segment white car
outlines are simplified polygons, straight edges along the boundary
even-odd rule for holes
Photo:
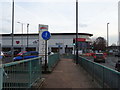
[[[78,54],[81,55],[82,55],[82,50],[78,50]],[[74,51],[76,55],[76,50],[75,52],[73,49],[72,54],[74,54]]]
[[[1,51],[0,55],[0,59],[2,59],[4,55],[2,51]]]
[[[48,52],[48,56],[49,55],[55,54],[52,52]]]

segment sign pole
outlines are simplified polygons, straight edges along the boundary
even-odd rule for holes
[[[48,49],[47,44],[47,40],[49,40],[51,36],[50,32],[46,31],[45,30],[42,34],[42,37],[45,41],[45,67],[44,65],[45,69],[45,73],[46,72],[48,67],[47,66],[48,61],[47,63],[48,52],[47,49]]]
[[[47,40],[45,40],[45,73],[47,70]]]

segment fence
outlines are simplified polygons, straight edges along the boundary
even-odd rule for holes
[[[2,81],[3,77],[3,72],[2,65],[0,65],[0,90],[2,89],[2,85],[3,79]]]
[[[41,70],[42,72],[41,68],[42,64],[41,66],[41,57],[36,57],[38,58],[34,58],[20,61],[13,62],[11,63],[3,64],[3,87],[2,85],[3,89],[9,88],[7,89],[16,88],[29,88],[39,79],[41,79]],[[0,72],[2,72],[1,70],[0,68]],[[0,82],[2,82],[1,79]]]
[[[60,58],[59,54],[52,54],[54,55],[49,55],[48,58],[48,69],[47,69],[50,73],[52,70],[58,62],[60,59]]]
[[[83,56],[79,56],[78,59],[78,63],[91,75],[93,80],[97,80],[100,85],[104,88],[116,88],[120,90],[120,72],[117,72],[117,71],[104,66],[94,62],[82,57]],[[75,62],[76,56],[71,54],[68,55],[66,54],[62,57],[67,58],[75,59],[74,60]]]
[[[120,90],[120,72],[118,72],[114,70],[99,64],[91,61],[85,58],[81,57],[79,57],[79,64],[92,76],[93,80],[97,80],[102,87],[105,88],[116,88]]]

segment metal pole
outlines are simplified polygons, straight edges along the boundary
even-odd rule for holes
[[[21,23],[22,27],[22,38],[21,36],[22,40],[22,52],[23,50],[23,23]]]
[[[78,40],[77,42],[78,38],[78,0],[76,0],[76,64],[78,64]]]
[[[109,36],[108,31],[109,33],[108,28],[108,24],[110,23],[107,23],[107,49],[109,45]]]
[[[11,33],[12,39],[12,49],[11,47],[12,55],[12,59],[14,56],[14,49],[13,51],[14,47],[13,45],[14,43],[14,0],[13,0],[12,5],[12,35]]]
[[[47,70],[47,40],[45,40],[45,73]]]
[[[18,23],[22,24],[21,25],[22,30],[21,39],[21,51],[23,51],[23,24],[25,23],[17,22]]]
[[[27,24],[27,51],[28,49],[28,36],[29,28],[29,24]]]

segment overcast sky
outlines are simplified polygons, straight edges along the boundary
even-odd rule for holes
[[[21,33],[21,24],[17,23],[18,22],[24,23],[24,33],[26,33],[27,32],[26,25],[28,23],[30,24],[29,29],[29,33],[38,33],[38,24],[44,24],[49,25],[49,31],[52,33],[75,33],[76,31],[75,26],[76,20],[75,22],[76,16],[75,12],[76,6],[75,8],[76,2],[76,0],[22,0],[15,0],[15,33]],[[107,24],[109,21],[109,38],[110,44],[114,43],[117,44],[118,38],[118,1],[120,0],[78,0],[79,2],[79,33],[88,33],[93,34],[93,38],[99,37],[100,36],[105,38],[106,40],[107,30]],[[11,18],[12,4],[12,0],[0,0],[0,12],[3,14],[0,14],[0,33],[11,33]]]

